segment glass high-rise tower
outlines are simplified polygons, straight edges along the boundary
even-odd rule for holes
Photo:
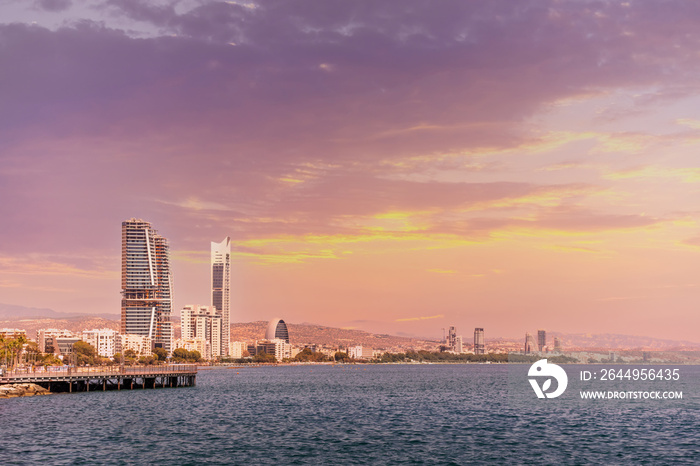
[[[221,323],[222,329],[220,355],[225,356],[229,356],[230,330],[230,260],[231,252],[230,237],[226,237],[223,241],[219,243],[211,242],[211,276],[212,304],[221,316]]]
[[[474,333],[474,354],[485,354],[484,330],[483,328],[475,328]]]
[[[546,331],[541,329],[538,332],[537,343],[539,352],[543,352],[546,346]]]
[[[149,337],[154,347],[172,351],[172,326],[171,322],[172,300],[172,277],[169,265],[169,247],[167,239],[161,236],[152,228],[150,223],[140,219],[132,218],[122,223],[121,332],[123,334],[132,334]]]

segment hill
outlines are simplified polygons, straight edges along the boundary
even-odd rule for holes
[[[67,329],[77,333],[83,330],[107,328],[119,331],[120,323],[118,320],[111,320],[100,317],[92,316],[80,316],[82,317],[62,318],[14,319],[15,320],[0,320],[0,328],[16,328],[26,330],[28,339],[36,339],[37,335],[37,330],[44,328]]]
[[[100,317],[109,320],[118,320],[120,317],[118,313],[103,313],[89,314],[67,313],[60,312],[47,308],[36,308],[4,303],[0,303],[0,320],[15,321],[27,319],[39,319],[43,318],[62,319]]]
[[[295,345],[315,344],[336,347],[344,347],[360,345],[377,349],[391,349],[397,351],[411,349],[417,350],[422,349],[434,350],[438,342],[383,334],[375,334],[360,330],[329,327],[306,323],[300,324],[288,324],[291,343]],[[249,341],[263,338],[268,322],[262,321],[231,324],[231,341]]]

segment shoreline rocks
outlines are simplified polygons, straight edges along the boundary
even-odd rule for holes
[[[52,393],[47,389],[32,383],[19,383],[17,384],[8,384],[0,385],[0,399],[5,398],[9,398],[30,396],[48,395]]]

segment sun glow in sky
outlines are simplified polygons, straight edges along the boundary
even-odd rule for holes
[[[175,312],[187,303],[209,303],[209,243],[231,235],[234,254],[232,321],[264,320],[281,315],[285,320],[437,338],[451,324],[467,337],[475,327],[485,327],[487,336],[519,336],[540,328],[570,333],[621,333],[700,341],[700,31],[700,4],[689,2],[494,1],[490,2],[271,2],[39,0],[0,2],[0,302],[70,312],[119,313],[120,222],[131,217],[144,218],[170,241],[175,285]]]

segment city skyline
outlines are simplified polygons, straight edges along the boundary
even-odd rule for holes
[[[190,303],[213,304],[213,239],[229,238],[229,322],[284,320],[440,339],[441,327],[484,328],[489,335],[522,338],[523,332],[538,328],[567,333],[619,333],[699,342],[700,210],[697,205],[699,187],[700,105],[699,6],[691,2],[610,3],[541,1],[433,4],[409,1],[315,5],[305,2],[250,3],[182,1],[145,4],[91,0],[83,2],[3,2],[0,14],[0,193],[3,224],[0,234],[0,302],[72,313],[120,313],[120,220],[134,217],[149,220],[169,242],[173,310]]]

